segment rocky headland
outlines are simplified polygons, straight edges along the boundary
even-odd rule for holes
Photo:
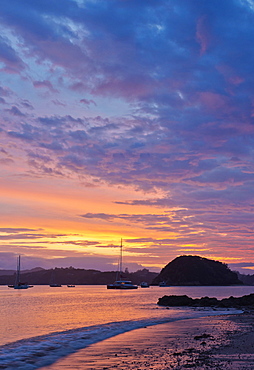
[[[188,255],[184,255],[176,258],[166,265],[161,271],[158,276],[155,277],[152,283],[154,286],[163,283],[170,286],[222,286],[237,285],[244,284],[239,279],[236,272],[231,271],[229,267],[224,263],[198,256]]]

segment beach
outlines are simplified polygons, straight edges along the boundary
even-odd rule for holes
[[[43,368],[45,370],[62,370],[66,369],[103,370],[117,369],[126,370],[137,370],[148,369],[152,370],[171,369],[185,369],[189,368],[200,369],[254,369],[254,312],[246,312],[242,314],[214,316],[183,320],[143,328],[124,333],[92,345],[60,360],[54,364]]]

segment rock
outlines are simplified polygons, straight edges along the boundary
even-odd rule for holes
[[[250,295],[245,295],[241,297],[233,297],[233,296],[219,300],[216,298],[203,297],[199,299],[198,298],[194,299],[185,295],[175,296],[177,295],[164,296],[158,300],[157,304],[161,306],[165,306],[172,307],[178,306],[201,307],[229,307],[236,308],[247,307],[254,308],[254,294],[248,294]]]
[[[177,296],[175,295],[171,295],[169,296],[164,296],[161,298],[159,298],[158,305],[167,306],[191,306],[194,300],[186,295]]]
[[[213,339],[213,336],[209,334],[204,333],[204,334],[197,336],[194,337],[195,340],[205,339],[209,339],[207,338],[212,339]]]

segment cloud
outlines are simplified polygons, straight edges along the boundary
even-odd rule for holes
[[[7,235],[0,235],[0,240],[26,240],[28,239],[33,240],[41,238],[45,238],[45,236],[55,238],[60,235],[51,235],[51,236],[43,234],[11,234]]]
[[[201,49],[200,51],[200,55],[203,55],[206,51],[208,47],[209,43],[207,33],[207,17],[205,16],[201,16],[203,17],[200,17],[197,23],[197,27],[196,36],[197,40],[200,44]]]
[[[21,228],[0,228],[0,233],[14,233],[12,234],[23,232],[30,232],[34,231],[35,232],[40,230],[42,229],[37,229]]]
[[[12,130],[8,131],[7,130],[7,135],[13,138],[26,141],[33,141],[37,138],[36,133],[36,131],[32,125],[26,124],[21,124],[19,128],[15,131]]]
[[[5,87],[0,86],[0,96],[8,97],[12,95],[12,94],[9,88],[5,86]]]
[[[84,103],[82,104],[89,106],[91,104],[95,105],[96,107],[96,103],[92,100],[88,100],[84,98],[80,100],[80,103]]]
[[[96,269],[102,271],[117,271],[117,259],[113,257],[92,256],[79,253],[75,254],[73,251],[73,256],[64,256],[60,258],[51,258],[41,257],[22,255],[22,263],[21,270],[30,269],[37,267],[41,267],[47,269],[58,267],[63,267],[64,268],[72,266],[76,268],[87,269]],[[10,252],[0,252],[0,269],[8,269],[15,270],[17,262],[17,254]],[[135,271],[144,268],[143,266],[137,263],[128,263],[127,266],[124,262],[123,268],[128,267],[129,271]]]
[[[83,220],[129,224],[158,233],[178,232],[178,246],[189,243],[209,243],[208,249],[213,250],[216,244],[229,247],[222,234],[227,234],[233,246],[237,244],[237,235],[241,235],[241,244],[251,245],[251,212],[254,200],[253,183],[253,138],[254,132],[253,59],[254,12],[249,2],[237,0],[191,1],[172,2],[164,1],[110,1],[104,2],[90,0],[83,3],[71,0],[37,2],[12,0],[2,0],[0,23],[3,30],[0,40],[0,73],[1,77],[0,102],[4,107],[1,119],[0,143],[9,155],[8,160],[20,163],[18,171],[53,181],[59,177],[77,180],[98,188],[105,184],[110,188],[128,189],[133,195],[111,200],[116,205],[130,206],[130,213],[84,213]],[[138,206],[152,207],[157,211],[145,213],[131,211]],[[24,170],[28,164],[30,171]]]
[[[90,219],[92,218],[101,219],[109,221],[110,220],[113,218],[118,217],[116,216],[103,213],[95,213],[97,214],[91,213],[87,213],[82,215],[81,216],[81,217]]]
[[[14,74],[20,73],[24,68],[25,66],[21,59],[13,48],[8,42],[7,40],[2,37],[0,37],[0,61],[4,64],[4,68],[3,66],[2,69],[5,73]]]
[[[35,108],[32,106],[28,100],[23,100],[19,103],[23,106],[22,107],[32,110]]]
[[[55,100],[52,100],[53,104],[57,106],[61,106],[65,107],[66,105],[66,104],[62,102],[57,99],[53,99]]]
[[[20,117],[24,117],[26,115],[22,113],[16,106],[12,106],[11,109],[6,109],[6,111],[10,113],[12,115]]]
[[[57,93],[58,91],[58,90],[54,88],[51,82],[49,81],[43,80],[45,81],[33,81],[33,84],[35,88],[45,88],[49,90],[54,93]]]

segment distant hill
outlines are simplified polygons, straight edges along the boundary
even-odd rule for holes
[[[2,276],[7,275],[5,276],[14,275],[16,272],[16,270],[0,270],[0,276]],[[35,267],[35,268],[28,270],[23,270],[22,273],[25,273],[39,271],[44,270],[43,268],[39,267]]]
[[[254,285],[254,274],[250,275],[250,274],[247,275],[239,273],[240,272],[236,272],[238,276],[239,280],[240,280],[246,285],[250,285],[250,286]]]
[[[45,270],[44,268],[39,267],[35,267],[35,268],[27,270],[22,270],[22,273],[33,272]]]
[[[238,279],[237,273],[230,270],[226,264],[216,261],[200,257],[200,256],[185,255],[176,258],[165,266],[161,271],[157,277],[153,280],[152,284],[157,285],[162,282],[164,282],[168,285],[179,286],[219,286],[244,284]]]
[[[104,285],[112,283],[116,280],[116,271],[102,272],[98,270],[89,269],[89,270],[82,269],[78,269],[71,267],[67,268],[57,268],[46,270],[47,269],[36,268],[32,270],[26,271],[21,271],[21,278],[22,282],[26,282],[32,285],[48,285],[53,282],[58,284],[65,285],[73,284],[76,285]],[[135,284],[139,284],[143,281],[146,281],[150,284],[154,278],[159,274],[152,271],[151,273],[148,269],[145,269],[130,273],[127,270],[124,274],[124,278],[131,280]],[[0,275],[0,285],[5,285],[14,284],[16,272],[11,274]]]
[[[13,275],[15,272],[15,270],[0,270],[0,276],[5,275]]]

